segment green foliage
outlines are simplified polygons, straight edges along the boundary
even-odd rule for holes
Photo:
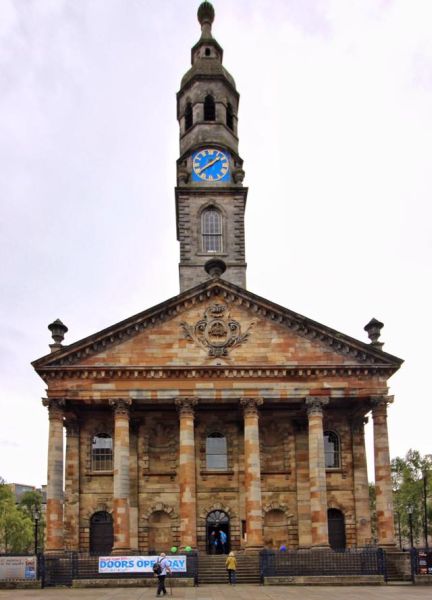
[[[43,550],[44,533],[45,525],[42,509],[42,496],[41,492],[34,490],[28,491],[23,494],[19,503],[19,508],[23,514],[28,516],[34,524],[34,518],[36,510],[39,512],[38,530],[38,549],[39,551]]]
[[[432,506],[431,502],[432,482],[432,459],[431,455],[422,456],[418,451],[410,449],[404,458],[397,457],[391,461],[394,498],[394,506],[396,525],[396,534],[399,535],[399,522],[403,545],[408,545],[410,540],[410,533],[408,507],[412,507],[412,524],[414,545],[424,545],[424,494],[425,490],[424,483],[426,478],[426,489],[428,524],[428,533],[430,534],[432,522]]]
[[[14,496],[11,489],[1,477],[0,480],[0,552],[9,553],[23,553],[33,551],[34,535],[34,527],[32,517],[21,507],[16,505]]]

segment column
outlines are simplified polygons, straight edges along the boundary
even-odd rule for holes
[[[311,509],[311,534],[312,548],[325,548],[329,547],[328,538],[327,497],[323,429],[323,406],[329,403],[328,398],[318,397],[308,397],[306,402],[308,417],[309,457],[310,497]]]
[[[180,497],[179,502],[180,526],[180,540],[182,548],[189,546],[196,550],[196,537],[197,522],[196,515],[196,475],[195,452],[194,417],[194,407],[197,403],[197,398],[178,398],[175,403],[178,409],[180,422],[179,443],[179,467],[178,476]]]
[[[352,444],[353,460],[354,482],[354,497],[356,520],[356,529],[357,545],[360,546],[371,544],[371,525],[368,477],[364,433],[364,426],[369,419],[361,417],[352,422]]]
[[[259,549],[263,547],[263,528],[261,486],[260,451],[258,419],[259,421],[258,408],[264,401],[260,398],[248,398],[241,401],[244,412],[244,442],[245,488],[246,514],[247,550]]]
[[[130,517],[129,513],[130,505],[129,499],[130,491],[129,462],[130,455],[129,444],[129,412],[131,403],[131,399],[114,399],[109,401],[114,409],[114,459],[113,504],[113,515],[114,537],[113,554],[126,554],[130,549]]]
[[[75,551],[79,551],[79,480],[80,476],[79,469],[79,452],[80,448],[79,425],[78,420],[74,417],[68,416],[65,423],[66,431],[65,484],[65,500],[64,504],[65,516],[65,549]]]
[[[48,468],[47,481],[46,531],[45,551],[48,553],[54,553],[64,551],[63,501],[63,421],[64,415],[63,408],[65,404],[64,399],[43,399],[43,405],[48,408],[49,418]]]
[[[372,402],[373,429],[374,439],[375,484],[376,488],[376,505],[378,545],[386,547],[394,547],[395,543],[393,505],[391,471],[387,423],[387,404],[393,402],[393,397],[385,396],[371,398]]]
[[[307,422],[302,423],[298,423],[296,427],[295,438],[295,453],[296,471],[297,493],[297,510],[298,532],[298,546],[303,549],[311,547],[311,534],[310,491],[309,468],[308,433]]]

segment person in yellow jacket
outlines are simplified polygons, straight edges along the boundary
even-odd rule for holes
[[[226,568],[228,572],[229,582],[232,586],[236,584],[236,570],[237,564],[234,552],[232,550],[228,555],[227,559],[226,560]]]

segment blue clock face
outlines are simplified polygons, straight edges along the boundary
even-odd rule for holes
[[[193,154],[192,158],[193,162],[192,175],[192,181],[203,181],[209,182],[230,181],[229,167],[229,157],[227,153],[216,149],[204,149]]]

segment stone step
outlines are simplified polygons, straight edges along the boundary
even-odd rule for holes
[[[228,576],[225,564],[227,555],[205,555],[199,557],[199,583],[224,583],[228,581]],[[238,583],[260,583],[259,558],[257,555],[241,555],[236,555],[237,563],[236,578]]]

